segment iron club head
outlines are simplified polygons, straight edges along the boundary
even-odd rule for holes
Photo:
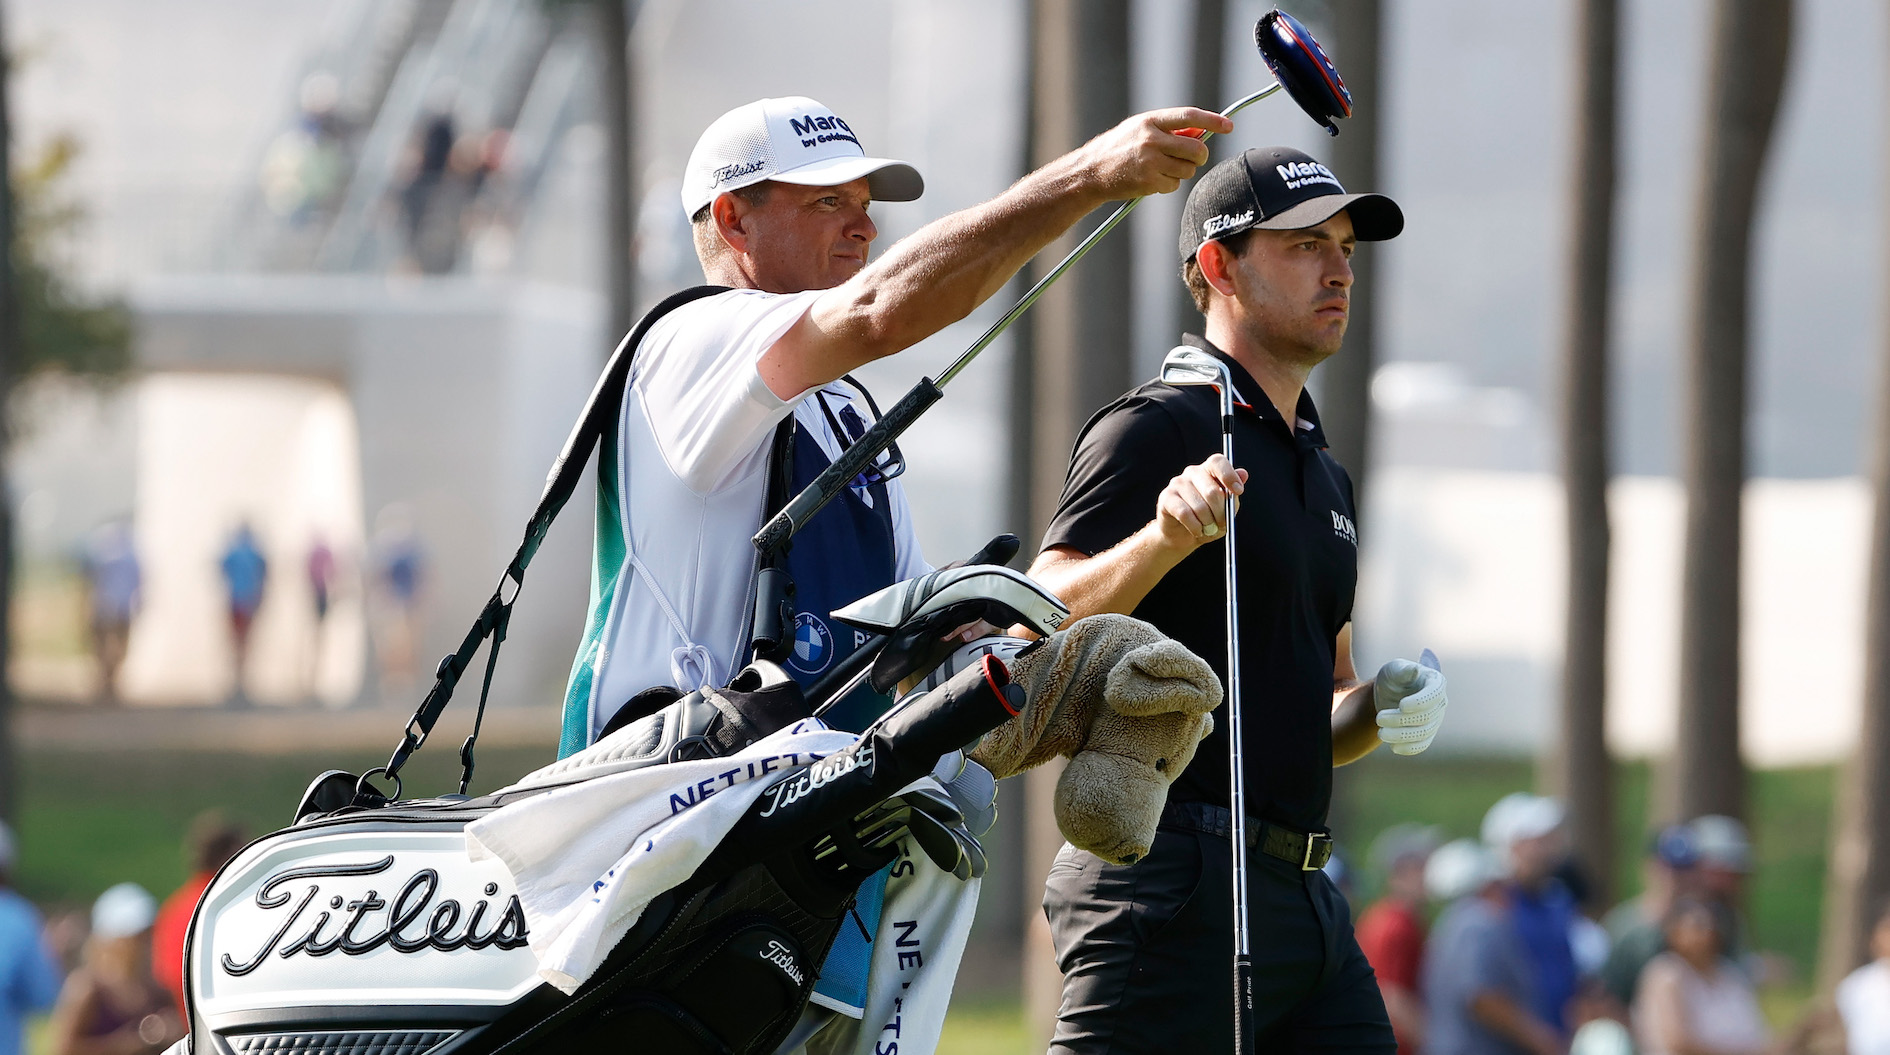
[[[1224,415],[1231,414],[1233,397],[1231,378],[1227,365],[1217,357],[1198,348],[1184,345],[1173,348],[1164,358],[1160,373],[1160,381],[1178,387],[1203,385],[1215,387],[1219,394]]]
[[[1255,28],[1256,43],[1269,69],[1287,92],[1312,119],[1326,128],[1330,136],[1339,134],[1334,119],[1350,117],[1353,102],[1335,66],[1305,26],[1292,16],[1276,8],[1261,18]]]

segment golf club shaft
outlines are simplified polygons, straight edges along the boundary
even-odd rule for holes
[[[1236,1055],[1251,1055],[1254,1043],[1251,1031],[1253,1003],[1247,881],[1246,798],[1244,783],[1241,675],[1239,636],[1236,537],[1236,499],[1230,491],[1225,502],[1224,568],[1226,581],[1227,711],[1230,746],[1231,826],[1234,935]],[[1234,464],[1233,433],[1234,414],[1231,390],[1223,386],[1220,393],[1222,402],[1222,453],[1230,465]]]
[[[936,381],[925,377],[800,493],[796,495],[758,531],[751,541],[762,554],[774,552],[858,475],[934,403],[942,397],[942,389],[1033,305],[1042,294],[1104,237],[1143,199],[1128,199],[1034,285],[1017,302],[941,373]],[[1248,106],[1283,89],[1279,81],[1241,98],[1220,112],[1228,118]],[[1198,137],[1204,141],[1212,137],[1212,131],[1203,131]]]

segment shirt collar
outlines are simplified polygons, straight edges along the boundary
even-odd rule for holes
[[[1262,420],[1276,423],[1283,428],[1287,426],[1277,409],[1248,371],[1236,358],[1218,348],[1202,337],[1192,334],[1184,334],[1181,340],[1184,344],[1204,350],[1215,356],[1228,366],[1234,384],[1236,404]],[[1310,391],[1302,387],[1296,409],[1299,426],[1294,432],[1306,436],[1315,447],[1324,448],[1328,446]]]

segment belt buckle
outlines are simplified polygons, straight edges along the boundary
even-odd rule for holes
[[[1329,846],[1334,841],[1330,833],[1307,833],[1306,838],[1305,849],[1300,866],[1301,871],[1321,871],[1323,866],[1316,866],[1311,863],[1316,847],[1321,839]]]

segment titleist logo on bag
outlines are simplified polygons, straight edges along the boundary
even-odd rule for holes
[[[241,962],[225,952],[220,959],[221,969],[237,977],[255,971],[275,951],[283,960],[302,953],[315,958],[337,952],[356,957],[386,946],[401,954],[494,947],[503,950],[527,945],[527,925],[517,896],[513,894],[484,931],[491,897],[500,893],[496,882],[485,883],[482,898],[464,908],[453,897],[434,901],[441,888],[441,875],[434,867],[416,870],[389,899],[372,887],[353,900],[338,892],[325,898],[326,908],[314,914],[309,907],[324,900],[324,882],[380,875],[391,871],[396,860],[392,854],[369,863],[315,865],[288,869],[264,881],[253,899],[256,906],[266,911],[281,910],[295,900],[292,890],[306,881],[309,885],[273,935],[256,954]],[[283,942],[292,931],[299,935]]]
[[[779,809],[796,801],[810,792],[858,768],[872,766],[875,751],[871,742],[867,741],[857,746],[816,761],[800,774],[782,781],[766,789],[762,794],[767,806],[758,815],[763,818],[771,817]]]
[[[221,874],[200,907],[189,968],[200,1007],[216,1012],[280,1004],[288,992],[320,993],[322,1003],[424,1004],[450,991],[452,1003],[504,1004],[538,985],[527,922],[506,870],[497,861],[470,861],[462,831],[390,826],[386,830],[292,836],[253,847]]]

